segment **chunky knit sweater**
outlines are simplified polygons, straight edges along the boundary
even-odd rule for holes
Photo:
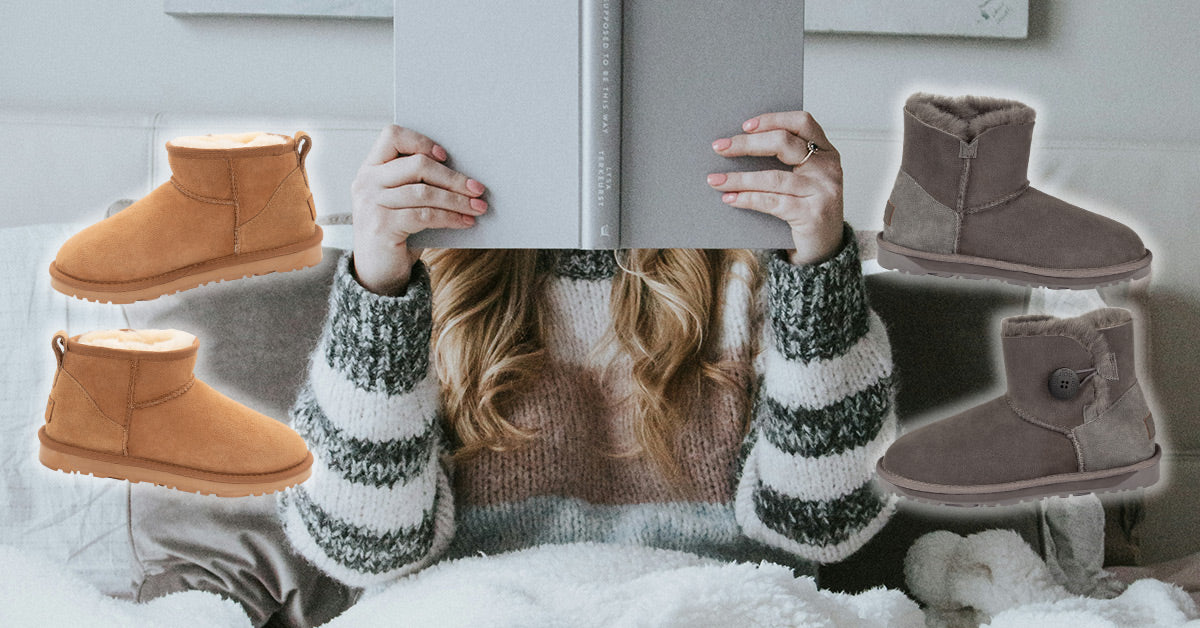
[[[589,541],[650,545],[734,560],[772,560],[811,572],[816,563],[839,561],[857,550],[883,526],[893,512],[895,500],[877,493],[871,481],[874,463],[895,437],[891,351],[882,323],[866,302],[854,234],[847,224],[843,247],[834,258],[816,265],[794,266],[778,250],[759,252],[767,275],[758,294],[751,294],[748,267],[733,266],[719,314],[721,356],[754,365],[755,384],[730,392],[711,387],[693,404],[675,453],[694,492],[680,499],[647,458],[609,456],[633,444],[630,358],[617,355],[616,377],[601,378],[603,366],[587,360],[609,324],[609,299],[615,267],[611,251],[539,251],[539,269],[549,274],[540,293],[547,363],[531,387],[516,400],[508,419],[517,426],[541,430],[539,438],[509,452],[491,452],[453,465],[448,456],[452,440],[440,416],[438,383],[431,359],[431,294],[427,269],[418,261],[404,295],[390,298],[365,291],[354,277],[349,253],[339,259],[326,327],[312,358],[308,379],[292,411],[293,425],[306,439],[316,459],[311,480],[280,495],[279,512],[292,545],[321,569],[350,585],[369,586],[405,575],[441,558],[506,551],[546,543]]]

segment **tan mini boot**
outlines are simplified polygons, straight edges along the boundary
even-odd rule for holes
[[[320,263],[322,231],[315,223],[316,215],[304,165],[312,140],[301,131],[294,137],[264,133],[213,135],[174,138],[166,145],[172,178],[129,207],[75,234],[62,246],[50,267],[51,285],[64,294],[98,302],[130,303],[193,288],[211,282],[300,269]]]
[[[313,458],[302,438],[290,427],[231,400],[192,375],[200,342],[192,335],[178,330],[110,330],[93,332],[69,338],[61,330],[51,339],[58,366],[45,414],[45,425],[39,429],[41,463],[53,469],[138,482],[147,482],[181,490],[230,497],[269,493],[295,485],[309,478]]]

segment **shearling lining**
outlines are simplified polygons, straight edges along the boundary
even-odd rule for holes
[[[999,98],[969,95],[951,97],[918,92],[908,98],[904,109],[924,123],[969,142],[988,129],[1004,125],[1026,124],[1034,122],[1036,112],[1031,107],[1017,101]]]
[[[261,132],[251,132],[236,134],[213,134],[198,136],[185,136],[174,138],[169,143],[174,146],[189,148],[224,149],[286,144],[287,138],[279,135]]]
[[[160,330],[156,329],[115,329],[93,331],[81,335],[78,341],[82,344],[123,350],[140,351],[171,351],[191,347],[196,337],[189,333],[173,329]]]
[[[1043,314],[1034,314],[1011,317],[1003,320],[1002,333],[1005,337],[1018,336],[1063,335],[1075,339],[1087,348],[1104,339],[1099,330],[1121,325],[1133,321],[1130,311],[1120,308],[1100,308],[1072,318],[1060,318]]]

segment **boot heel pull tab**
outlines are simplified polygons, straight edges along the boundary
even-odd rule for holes
[[[298,131],[294,136],[298,153],[300,165],[303,169],[306,156],[311,148],[312,142],[311,137],[306,133],[302,131]]]
[[[65,344],[68,337],[65,331],[59,330],[52,338],[52,348],[55,352],[57,364],[60,368],[62,367],[65,350]]]

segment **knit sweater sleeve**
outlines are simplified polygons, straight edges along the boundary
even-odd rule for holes
[[[330,575],[352,586],[372,586],[425,567],[445,549],[453,533],[454,507],[447,470],[440,458],[445,449],[440,428],[438,382],[430,363],[431,297],[428,272],[421,261],[415,265],[405,295],[385,298],[365,290],[353,276],[349,252],[339,260],[330,299],[330,310],[321,338],[311,360],[308,377],[291,412],[293,427],[305,438],[315,457],[311,479],[281,494],[277,503],[287,536],[298,551]]]
[[[837,562],[854,553],[882,528],[895,509],[895,496],[883,496],[871,483],[876,462],[896,436],[891,353],[886,331],[877,315],[868,307],[853,230],[845,224],[843,248],[832,258],[816,265],[794,266],[778,251],[769,251],[763,298],[762,350],[754,362],[758,381],[751,428],[743,444],[743,460],[735,500],[736,519],[745,535],[806,559],[824,563]]]

